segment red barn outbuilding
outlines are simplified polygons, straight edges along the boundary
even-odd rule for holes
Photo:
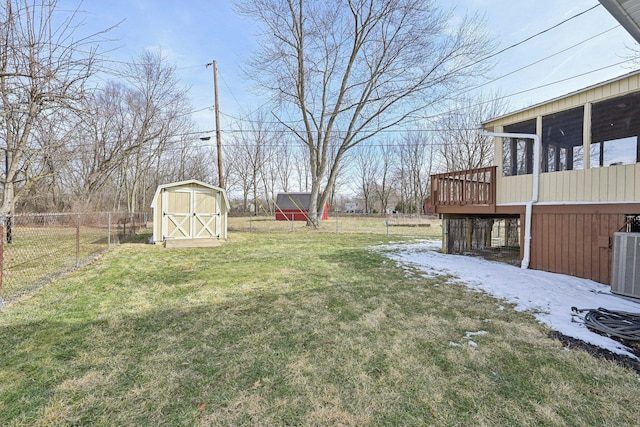
[[[294,221],[306,221],[308,216],[308,210],[311,198],[311,193],[291,193],[278,193],[276,200],[276,212],[275,219],[279,221],[291,220]],[[321,220],[325,220],[328,219],[328,205],[326,202],[322,210]]]

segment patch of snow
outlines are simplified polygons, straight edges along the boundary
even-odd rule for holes
[[[469,346],[473,347],[477,347],[478,345],[476,342],[471,339],[474,336],[481,335],[485,335],[489,332],[485,331],[479,331],[475,332],[466,332],[465,337],[465,338],[468,342]]]
[[[466,339],[470,339],[471,337],[481,335],[485,335],[489,333],[486,331],[480,330],[482,331],[472,332],[466,332],[465,337]]]
[[[434,273],[452,275],[471,289],[483,291],[495,297],[514,304],[516,310],[533,312],[538,321],[563,334],[616,353],[636,358],[631,350],[614,340],[590,331],[581,321],[574,321],[571,308],[586,309],[604,308],[635,313],[640,312],[640,303],[614,295],[610,291],[610,287],[596,282],[571,276],[535,270],[522,269],[506,264],[485,260],[480,258],[440,253],[442,242],[431,240],[407,244],[396,244],[383,247],[383,253],[404,267],[408,273],[411,269],[419,269],[425,277],[433,277]],[[498,310],[504,310],[504,306],[499,306]]]

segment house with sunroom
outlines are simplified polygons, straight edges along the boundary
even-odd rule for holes
[[[479,250],[496,251],[504,247],[514,247],[521,267],[573,275],[611,285],[614,238],[617,232],[640,233],[640,70],[482,123],[483,132],[494,137],[494,165],[486,168],[442,173],[431,176],[433,211],[443,219],[443,249],[449,253]],[[629,261],[639,264],[640,250]],[[500,225],[501,234],[497,236],[496,225]]]

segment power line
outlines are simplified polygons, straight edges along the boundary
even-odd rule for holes
[[[490,84],[497,82],[497,81],[509,76],[538,64],[558,55],[566,52],[588,42],[609,32],[619,27],[619,24],[606,30],[588,38],[566,48],[521,67],[488,81],[465,91],[466,92],[473,91]],[[458,95],[463,93],[459,93]]]
[[[458,70],[464,69],[490,59],[555,29],[597,8],[601,4],[597,4],[564,20],[532,35],[520,41],[476,61],[459,68]],[[619,24],[606,30],[550,55],[486,82],[453,96],[455,97],[464,93],[476,90],[535,65],[588,42],[609,32],[619,27]],[[419,118],[419,120],[438,117],[453,112],[460,111],[464,109],[482,105],[488,103],[507,98],[575,78],[607,68],[619,65],[624,62],[622,62],[601,69],[571,77],[562,80],[515,93],[507,96],[500,97],[471,106],[453,110],[425,117]],[[251,119],[237,117],[224,113],[220,113],[227,117],[237,121],[252,123],[259,123]],[[268,125],[276,125],[280,122],[269,122],[263,121],[260,123]],[[234,99],[239,103],[233,94]],[[259,110],[259,108],[253,111]]]
[[[506,51],[516,47],[525,43],[558,27],[595,9],[601,5],[598,3],[590,8],[576,14],[560,22],[537,33],[522,40],[488,56],[480,60],[481,61],[492,58],[505,52]]]
[[[622,64],[629,61],[623,61],[618,63],[587,72],[546,84],[523,90],[507,95],[472,105],[448,110],[448,111],[428,116],[419,117],[405,123],[407,124],[416,123],[422,121],[437,118],[447,114],[478,106],[498,100],[508,98],[563,82],[608,68]],[[560,22],[534,34],[520,41],[491,54],[475,62],[485,61],[523,44],[550,31],[597,8],[599,4],[595,5]],[[494,79],[470,89],[475,90],[504,78],[578,46],[606,33],[618,27],[616,26],[560,51],[534,62],[519,68]],[[410,129],[402,128],[404,129],[387,129],[378,132],[382,134],[401,133],[414,131],[421,132],[436,132],[441,129],[430,128]],[[142,64],[134,61],[128,62],[107,59],[105,62],[114,64],[137,65]],[[238,118],[226,113],[221,113],[226,117],[239,121],[254,123],[258,123],[257,121],[243,118]],[[239,106],[241,105],[227,81],[223,78],[224,83],[232,97]],[[226,134],[233,133],[246,132],[247,130],[236,129],[220,130]],[[204,111],[212,107],[208,106],[182,114],[182,116]],[[192,69],[201,67],[201,65],[193,65],[177,68],[175,70]],[[284,133],[286,131],[280,130],[262,130],[265,132]],[[195,134],[212,133],[216,130],[207,130],[209,131],[195,132],[190,134]],[[278,122],[261,122],[267,124],[278,124]],[[258,110],[267,103],[265,102],[262,106],[255,109],[252,113]]]
[[[581,77],[634,61],[633,58],[616,63],[588,71],[548,83],[537,86],[494,98],[474,104],[448,110],[447,111],[426,116],[422,116],[410,121],[405,122],[405,124],[415,123],[419,121],[434,119],[448,114],[465,110],[494,102],[498,100],[504,99],[558,84],[566,82],[573,79]],[[395,133],[406,132],[410,130],[397,128],[379,131],[379,133]],[[263,129],[261,132],[270,133],[290,133],[292,131]],[[228,129],[221,131],[225,133],[235,133],[248,132],[244,129]],[[248,119],[239,119],[235,118],[236,120],[259,123]],[[418,129],[428,131],[436,131],[440,129]],[[266,124],[277,124],[277,122],[263,122]],[[234,117],[224,114],[222,114],[229,117]],[[334,131],[338,133],[341,131]]]
[[[589,8],[573,15],[557,23],[521,40],[482,58],[475,62],[461,67],[460,69],[466,68],[495,57],[553,30],[597,8],[601,4],[597,4]],[[612,28],[574,45],[534,62],[479,85],[469,90],[475,90],[493,83],[501,79],[516,73],[575,47],[616,28],[617,26]],[[134,60],[130,61],[126,61],[111,59],[103,59],[104,63],[118,64],[129,66],[138,66],[144,63]],[[241,108],[241,104],[223,75],[222,77],[223,82],[237,105]],[[535,90],[555,83],[541,86],[491,100],[484,102],[486,103]],[[221,112],[224,116],[233,120],[251,123],[257,123],[254,119],[240,118]],[[202,65],[190,65],[173,69],[177,70],[183,70],[200,68]],[[183,115],[193,114],[212,108],[209,106],[197,109]],[[437,117],[449,113],[445,112],[430,116],[422,117],[416,120],[427,119]],[[107,68],[102,71],[113,75],[117,74],[116,70]],[[262,104],[247,115],[253,114],[265,106],[268,101]],[[279,124],[279,122],[263,122],[265,124]],[[452,110],[452,112],[464,110],[464,108]],[[571,77],[563,81],[576,77]]]
[[[456,112],[490,103],[495,101],[512,97],[536,90],[551,86],[591,74],[624,64],[630,62],[637,60],[633,58],[609,65],[582,73],[545,84],[515,92],[507,95],[497,97],[493,99],[475,104],[454,109],[445,112],[423,117],[420,119],[431,119],[439,117],[449,113]]]
[[[566,78],[513,93],[471,105],[449,110],[445,112],[419,118],[413,121],[415,124],[418,120],[422,121],[437,118],[443,115],[461,111],[502,99],[507,98],[568,81],[572,79],[580,77],[633,61],[634,59],[630,59],[582,73]],[[421,133],[441,132],[444,129],[436,127],[421,127],[419,128],[402,128],[388,129],[377,131],[380,134]],[[184,139],[171,140],[177,138],[193,137],[215,133],[214,129],[178,133],[170,136],[163,143],[168,145],[172,145],[185,142]],[[263,129],[261,132],[293,135],[295,132],[287,129]],[[300,143],[293,139],[290,141],[282,141],[277,144],[264,144],[268,146],[286,145],[289,146],[299,146]],[[250,132],[250,130],[242,129],[221,129],[221,133],[232,134]],[[78,148],[87,144],[79,142],[77,145],[73,144],[65,144],[69,148]],[[474,131],[478,129],[462,128],[452,129],[458,131]],[[226,143],[222,147],[229,147],[236,145]],[[334,131],[339,139],[341,131]],[[202,111],[208,108],[197,110],[193,112]]]

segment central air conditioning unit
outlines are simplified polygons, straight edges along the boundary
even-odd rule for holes
[[[640,298],[640,233],[636,233],[614,232],[612,273],[611,292],[613,293],[636,298]]]

